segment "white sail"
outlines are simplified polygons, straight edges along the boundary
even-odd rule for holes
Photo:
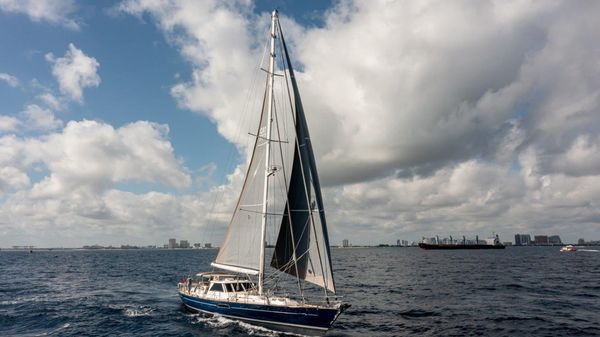
[[[263,196],[263,188],[265,177],[265,168],[266,122],[266,109],[263,107],[252,155],[241,192],[223,243],[215,260],[217,268],[232,270],[241,268],[251,271],[259,271],[261,246],[261,231]]]

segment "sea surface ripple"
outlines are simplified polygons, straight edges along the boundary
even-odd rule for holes
[[[352,307],[339,318],[329,336],[600,336],[600,253],[592,250],[573,253],[558,253],[559,247],[510,247],[505,250],[483,251],[426,251],[416,248],[353,248],[332,250],[337,287]],[[1,250],[0,255],[0,336],[281,336],[276,332],[218,317],[207,318],[184,311],[174,286],[183,275],[211,269],[209,265],[217,250],[117,250],[87,251],[83,250],[19,251]]]

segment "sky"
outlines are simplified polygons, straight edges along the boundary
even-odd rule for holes
[[[592,1],[248,1],[190,1],[132,0],[93,2],[69,0],[37,1],[0,0],[0,231],[0,246],[77,247],[84,245],[163,245],[170,237],[219,245],[242,184],[248,154],[248,133],[252,131],[247,104],[247,92],[256,80],[272,8],[278,8],[297,74],[323,189],[331,243],[349,239],[352,244],[394,244],[398,239],[416,241],[425,236],[500,235],[501,241],[512,241],[515,233],[560,235],[563,241],[600,240],[600,43],[600,2]]]

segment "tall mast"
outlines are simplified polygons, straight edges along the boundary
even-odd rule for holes
[[[270,45],[270,53],[268,74],[267,87],[268,92],[267,109],[266,149],[265,154],[265,176],[263,194],[263,203],[262,212],[263,216],[261,228],[261,243],[260,258],[259,281],[259,294],[263,295],[265,261],[265,248],[268,202],[268,193],[269,177],[273,174],[272,169],[270,166],[271,134],[273,102],[274,65],[275,63],[275,50],[276,28],[277,12],[275,9],[272,13],[272,17]]]

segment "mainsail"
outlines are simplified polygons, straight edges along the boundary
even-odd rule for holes
[[[233,215],[229,224],[226,236],[213,265],[223,269],[251,274],[257,274],[260,266],[261,238],[261,231],[263,192],[263,188],[265,177],[264,169],[266,136],[267,121],[265,104],[264,103],[250,162],[242,189]]]
[[[259,127],[244,184],[224,241],[213,266],[232,271],[250,274],[259,274],[261,266],[261,253],[265,248],[265,242],[262,241],[261,230],[265,217],[271,224],[279,227],[276,244],[270,265],[281,271],[322,287],[329,291],[336,293],[331,264],[331,257],[321,190],[306,120],[294,73],[280,26],[278,26],[279,33],[287,70],[285,84],[291,84],[293,94],[289,102],[292,114],[292,134],[281,138],[279,124],[285,123],[280,112],[274,111],[275,131],[271,137],[267,137],[269,125],[267,111],[269,95],[265,92]],[[268,163],[265,149],[268,142],[277,142],[280,151],[269,152]],[[283,190],[282,195],[265,197],[266,186],[274,186],[268,190]],[[264,203],[268,204],[267,213],[262,212]]]

